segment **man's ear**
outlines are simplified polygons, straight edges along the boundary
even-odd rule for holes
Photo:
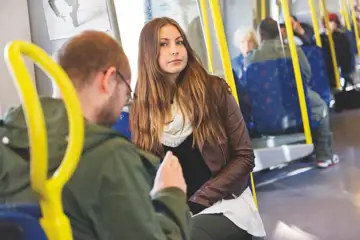
[[[100,85],[101,90],[105,93],[110,93],[113,91],[114,87],[116,84],[116,68],[114,67],[110,67],[105,71],[101,73],[99,73],[99,77]]]

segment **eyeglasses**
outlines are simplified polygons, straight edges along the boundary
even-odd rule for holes
[[[125,84],[129,91],[129,96],[128,101],[127,103],[129,104],[133,102],[137,97],[135,93],[133,93],[133,92],[130,85],[125,79],[124,77],[119,70],[116,70],[116,73]]]

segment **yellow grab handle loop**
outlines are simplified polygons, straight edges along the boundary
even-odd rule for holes
[[[31,146],[31,184],[34,190],[40,194],[41,198],[40,203],[43,217],[41,221],[41,224],[50,240],[69,240],[73,238],[69,221],[63,211],[61,198],[61,194],[64,184],[69,180],[76,168],[82,152],[84,137],[84,119],[82,114],[81,107],[75,88],[66,73],[42,49],[31,43],[20,41],[13,41],[6,46],[5,55],[5,60],[21,94],[24,109],[29,131],[29,139]],[[68,114],[69,130],[68,147],[67,147],[64,159],[59,167],[51,178],[47,180],[48,166],[48,145],[44,117],[40,101],[35,88],[22,57],[22,53],[27,56],[53,77],[62,92],[63,99]]]

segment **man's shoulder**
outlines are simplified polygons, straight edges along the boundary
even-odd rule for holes
[[[118,136],[114,136],[110,138],[106,139],[99,143],[94,147],[90,149],[84,151],[83,158],[87,158],[80,161],[84,164],[87,164],[87,162],[91,162],[96,166],[101,167],[107,165],[111,162],[119,162],[115,165],[120,165],[129,167],[139,165],[149,164],[149,168],[156,166],[160,162],[158,157],[146,152],[141,150],[134,144],[125,138],[126,137]]]

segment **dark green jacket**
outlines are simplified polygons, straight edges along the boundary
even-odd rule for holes
[[[76,171],[71,179],[66,185],[63,192],[63,201],[64,209],[71,221],[74,239],[89,240],[132,239],[136,240],[167,239],[189,239],[189,224],[190,218],[185,195],[182,191],[176,188],[171,188],[161,191],[151,200],[149,194],[156,171],[155,164],[159,160],[151,155],[140,151],[132,144],[120,135],[111,129],[87,123],[85,131],[86,136],[83,154]],[[31,190],[29,180],[29,145],[26,124],[22,108],[18,107],[10,110],[0,125],[0,140],[6,138],[10,141],[3,141],[0,150],[0,204],[24,202],[37,202],[38,198]],[[66,111],[62,101],[48,98],[42,100],[48,133],[49,147],[49,175],[53,174],[61,162],[67,145],[68,128]]]

